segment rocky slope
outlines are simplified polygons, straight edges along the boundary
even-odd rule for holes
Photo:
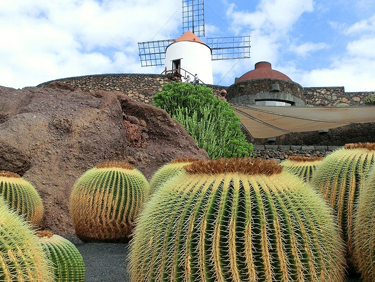
[[[192,137],[188,135],[183,127],[169,116],[165,111],[149,105],[133,101],[120,92],[104,92],[88,93],[76,91],[60,83],[47,88],[26,87],[20,90],[0,86],[0,170],[7,170],[18,173],[33,184],[42,196],[45,208],[43,227],[49,229],[58,234],[63,235],[74,232],[68,209],[69,197],[74,183],[82,173],[99,163],[104,161],[123,160],[132,164],[144,173],[148,179],[160,166],[174,158],[186,157],[201,158],[208,158],[207,153],[197,147]]]

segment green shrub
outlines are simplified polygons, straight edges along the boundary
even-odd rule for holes
[[[318,194],[299,178],[289,173],[283,172],[283,167],[273,162],[260,159],[244,158],[240,159],[225,159],[197,161],[184,167],[183,171],[164,184],[146,204],[139,217],[130,247],[128,268],[131,282],[164,281],[231,281],[235,282],[250,281],[319,281],[342,282],[344,278],[344,268],[343,243],[330,208]]]
[[[245,136],[241,130],[241,124],[239,119],[235,114],[233,108],[226,102],[218,99],[212,94],[212,90],[206,86],[181,83],[171,83],[163,86],[163,91],[154,96],[155,105],[167,111],[170,116],[174,118],[184,126],[188,134],[194,138],[198,147],[205,149],[209,156],[213,159],[224,157],[242,157],[251,156],[253,148],[252,144],[248,143]]]
[[[369,94],[364,100],[365,105],[366,104],[370,104],[374,105],[375,103],[375,93],[371,93],[373,94]]]

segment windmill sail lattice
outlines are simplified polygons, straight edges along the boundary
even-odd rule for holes
[[[168,45],[169,45],[174,42],[173,38],[168,40],[150,41],[146,42],[142,42],[138,43],[139,53],[141,64],[142,67],[157,66],[159,66],[164,65],[165,55],[165,51]]]
[[[235,37],[223,37],[207,38],[207,43],[210,47],[212,51],[212,60],[224,60],[231,59],[250,58],[250,36],[237,36]]]
[[[201,36],[205,36],[204,10],[204,0],[182,0],[182,22],[183,34],[189,30],[199,37]]]

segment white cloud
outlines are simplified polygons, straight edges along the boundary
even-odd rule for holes
[[[348,42],[344,53],[333,57],[327,68],[316,69],[309,72],[301,72],[300,77],[302,83],[306,86],[345,86],[346,91],[356,92],[357,91],[375,91],[375,40],[374,36],[375,32],[375,15],[369,18],[359,21],[348,27],[343,32],[348,36],[347,40],[352,39],[349,36],[356,37]]]
[[[0,85],[12,87],[21,87],[38,84],[49,80],[73,76],[106,73],[160,73],[162,68],[140,68],[137,42],[172,38],[181,34],[181,2],[168,0],[32,0],[0,1],[0,33],[2,37],[0,44]],[[346,19],[340,20],[336,17],[331,17],[333,12],[332,7],[322,0],[263,0],[253,1],[249,4],[243,0],[224,0],[213,3],[227,3],[226,21],[231,22],[231,27],[237,34],[251,34],[251,59],[236,61],[221,61],[213,63],[215,84],[231,85],[235,78],[254,68],[254,64],[259,61],[270,61],[274,68],[284,72],[294,80],[304,86],[344,86],[348,90],[375,90],[375,60],[374,56],[375,44],[375,15],[367,14],[367,18],[350,25]],[[314,17],[327,25],[332,18],[331,26],[336,28],[338,36],[331,42],[318,35],[319,30],[314,30],[305,24]],[[321,57],[316,59],[322,67],[308,71],[308,59],[315,60],[314,55],[330,53],[335,57]],[[206,28],[208,36],[224,31],[208,21]],[[360,9],[366,9],[373,0],[360,0]],[[310,32],[317,34],[316,38],[304,39]],[[355,0],[346,0],[346,3],[353,3],[357,8]],[[237,7],[242,3],[246,8],[241,10]],[[297,63],[303,61],[304,65],[298,68]],[[308,14],[310,18],[305,22],[304,16]],[[295,54],[295,58],[290,58],[291,51]],[[337,46],[344,46],[336,52]]]
[[[236,11],[236,7],[235,4],[231,4],[226,15],[233,19],[234,28],[238,28],[243,26],[247,26],[253,29],[267,30],[272,32],[276,30],[283,33],[288,31],[293,25],[300,18],[303,13],[313,11],[313,0],[262,0],[257,7],[255,12]]]
[[[362,20],[354,24],[348,28],[347,27],[346,34],[352,35],[356,35],[364,33],[375,34],[375,15],[371,17],[372,18]]]
[[[375,47],[375,38],[364,38],[350,42],[347,46],[347,52],[349,56],[355,57],[372,60],[375,60],[375,51],[374,53]]]
[[[304,57],[309,55],[310,53],[319,51],[324,49],[328,49],[330,47],[328,44],[324,43],[317,43],[307,42],[300,45],[292,45],[290,46],[290,50],[298,56]]]
[[[69,76],[111,72],[150,72],[150,70],[142,70],[137,61],[138,55],[137,42],[171,38],[171,34],[179,29],[180,24],[179,3],[175,3],[168,0],[155,1],[147,0],[105,0],[101,1],[89,0],[56,0],[52,1],[42,0],[0,1],[0,33],[5,40],[0,40],[0,85],[12,87],[22,87],[28,85],[35,85],[44,81]],[[108,51],[98,53],[103,50]]]

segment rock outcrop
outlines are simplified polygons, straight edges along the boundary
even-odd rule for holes
[[[193,138],[187,134],[184,128],[164,111],[152,106],[134,101],[120,92],[106,92],[86,93],[58,85],[53,88],[41,88],[29,87],[19,90],[0,86],[0,170],[8,170],[19,174],[29,181],[36,187],[43,199],[45,208],[43,227],[61,236],[74,232],[68,206],[70,193],[74,183],[80,175],[100,162],[116,160],[124,160],[134,165],[149,179],[160,166],[174,158],[188,157],[208,159],[207,153],[197,147]]]

